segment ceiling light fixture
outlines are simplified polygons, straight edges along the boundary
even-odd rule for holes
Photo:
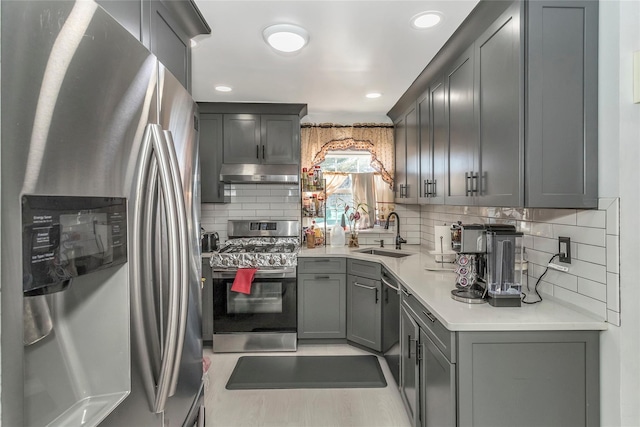
[[[440,23],[443,17],[442,13],[437,11],[426,11],[418,14],[412,17],[410,21],[413,28],[418,29],[424,29],[434,27]]]
[[[307,32],[304,28],[295,25],[287,24],[277,24],[267,27],[263,32],[263,36],[265,40],[270,46],[279,51],[287,53],[295,52],[303,48],[309,42],[309,36]]]
[[[231,87],[224,85],[217,85],[216,87],[215,85],[215,90],[221,92],[231,92],[233,89]]]
[[[373,92],[365,94],[366,98],[373,99],[379,98],[383,95],[381,93],[377,92]]]

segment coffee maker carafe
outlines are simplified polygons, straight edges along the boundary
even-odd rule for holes
[[[522,265],[522,233],[517,231],[514,225],[494,224],[476,224],[464,225],[460,223],[452,227],[452,249],[458,253],[457,261],[458,267],[455,271],[458,275],[456,283],[457,289],[452,291],[452,298],[459,301],[468,303],[489,302],[492,306],[503,307],[516,307],[521,305],[522,269],[516,269],[516,264]],[[518,256],[520,260],[516,263]]]

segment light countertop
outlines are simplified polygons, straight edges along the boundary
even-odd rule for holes
[[[312,249],[302,248],[298,257],[344,257],[379,262],[385,267],[431,312],[451,331],[523,331],[546,330],[607,330],[606,322],[573,309],[566,305],[547,298],[540,303],[518,307],[494,307],[488,304],[468,304],[456,301],[451,298],[451,290],[455,288],[455,273],[446,271],[430,271],[426,269],[441,267],[427,251],[416,245],[404,245],[402,252],[413,254],[402,258],[395,258],[358,253],[357,251],[368,248],[378,248],[374,246],[363,246],[356,248],[323,246]],[[388,251],[396,251],[393,246],[382,249]]]

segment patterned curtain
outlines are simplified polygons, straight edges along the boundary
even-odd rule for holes
[[[330,151],[357,150],[371,152],[371,167],[381,174],[382,180],[388,184],[391,189],[393,185],[395,161],[393,131],[393,126],[389,124],[357,124],[349,126],[330,124],[301,124],[301,166],[309,169],[325,160],[326,154]]]

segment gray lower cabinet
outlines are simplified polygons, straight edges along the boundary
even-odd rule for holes
[[[421,329],[419,343],[420,371],[420,415],[421,427],[428,427],[432,426],[445,427],[456,427],[456,365],[447,358],[430,337],[427,331]]]
[[[346,278],[347,264],[346,258],[326,257],[310,258],[302,257],[298,259],[297,271],[298,275],[298,339],[346,339],[347,288]]]
[[[599,399],[599,331],[526,331],[522,332],[458,332],[458,426],[536,426],[554,427],[577,426],[600,426]]]
[[[355,343],[359,344],[376,351],[382,351],[382,313],[381,290],[381,281],[352,275],[350,273],[347,277],[348,284],[347,287],[347,339]]]
[[[449,332],[441,322],[412,296],[405,292],[402,298],[401,317],[401,394],[414,427],[446,426],[531,426],[559,427],[564,426],[599,426],[599,331],[501,331]]]
[[[346,278],[344,273],[313,273],[311,274],[298,274],[298,339],[346,339],[346,301],[347,297],[346,286]]]
[[[420,403],[418,390],[419,382],[419,362],[417,357],[420,332],[418,325],[405,306],[401,306],[400,336],[401,360],[400,369],[400,387],[401,397],[407,410],[412,426],[417,427],[419,422],[419,407]]]
[[[223,147],[222,142],[223,128],[222,115],[203,113],[200,117],[199,151],[200,163],[201,189],[201,201],[204,203],[225,203],[230,201],[230,197],[227,193],[225,197],[224,185],[219,178],[222,163]]]
[[[211,342],[213,337],[213,291],[212,270],[208,258],[202,258],[202,281],[201,285],[202,315],[202,339],[206,342]]]

